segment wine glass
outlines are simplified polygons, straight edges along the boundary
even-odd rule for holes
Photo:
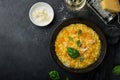
[[[79,11],[80,10],[85,6],[86,0],[65,0],[65,1],[67,8],[68,8],[73,11]]]

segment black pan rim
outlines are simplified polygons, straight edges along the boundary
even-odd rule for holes
[[[103,33],[99,27],[100,26],[98,26],[89,20],[88,20],[81,18],[69,18],[71,19],[67,19],[65,20],[56,27],[52,34],[50,42],[50,49],[51,55],[54,60],[61,68],[66,70],[67,71],[74,73],[85,73],[91,71],[99,66],[102,62],[105,56],[107,49],[107,42],[105,37]],[[86,68],[82,69],[75,69],[69,68],[63,65],[62,63],[57,57],[55,53],[55,50],[54,43],[58,34],[61,30],[63,28],[67,26],[67,25],[74,24],[75,23],[82,23],[88,25],[90,27],[98,34],[101,41],[101,50],[100,55],[97,61],[95,62],[91,65]],[[71,20],[72,22],[73,23],[70,22]]]

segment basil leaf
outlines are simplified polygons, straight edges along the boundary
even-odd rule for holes
[[[76,43],[79,48],[81,45],[81,43],[79,39]]]
[[[73,38],[71,37],[68,38],[70,39],[68,40],[73,41]]]
[[[68,76],[67,78],[66,76],[66,80],[69,80]]]
[[[73,48],[69,47],[67,47],[67,52],[70,57],[74,59],[80,56],[79,51]]]
[[[51,80],[60,80],[60,77],[58,72],[54,70],[52,71],[50,71],[49,74]]]
[[[82,34],[82,30],[79,30],[78,33],[78,35]]]
[[[83,62],[84,61],[84,57],[82,55],[80,58],[80,62]]]
[[[112,71],[114,73],[112,74],[119,75],[120,75],[120,65],[118,65],[114,67]]]

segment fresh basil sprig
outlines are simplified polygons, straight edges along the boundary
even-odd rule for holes
[[[120,65],[118,65],[114,67],[112,71],[114,75],[120,75]]]
[[[82,34],[82,30],[79,30],[78,33],[78,35]]]
[[[52,71],[50,71],[49,74],[51,80],[60,80],[60,77],[58,72],[54,70]]]
[[[66,76],[66,80],[69,80],[68,76],[67,78]]]
[[[80,56],[80,62],[83,62],[84,61],[84,57],[82,56]]]
[[[79,51],[73,48],[69,47],[67,47],[67,52],[70,57],[74,59],[80,56]]]
[[[69,41],[73,41],[73,38],[71,37],[69,37]]]
[[[76,43],[79,48],[81,45],[81,43],[79,39]]]

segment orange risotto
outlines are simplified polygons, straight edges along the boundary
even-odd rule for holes
[[[95,31],[86,25],[84,24],[71,24],[71,25],[64,27],[59,33],[56,39],[55,44],[55,48],[56,54],[59,59],[63,64],[64,65],[67,67],[76,69],[80,69],[85,68],[94,63],[98,58],[100,53],[101,43],[99,37]]]

